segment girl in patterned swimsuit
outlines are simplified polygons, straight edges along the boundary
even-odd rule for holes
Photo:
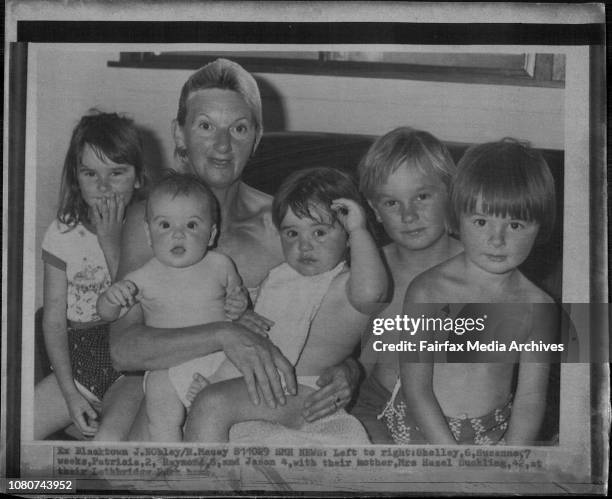
[[[487,316],[487,327],[474,338],[486,342],[498,340],[507,344],[512,340],[522,343],[533,341],[551,344],[557,329],[557,317],[552,298],[527,279],[517,268],[528,256],[535,242],[545,240],[553,227],[555,198],[553,178],[543,158],[533,150],[511,139],[485,144],[468,150],[458,165],[458,172],[451,188],[451,220],[459,232],[465,251],[417,276],[407,288],[403,313],[411,317],[442,317],[449,314],[456,316],[455,308],[461,308],[464,317]],[[400,356],[400,386],[383,414],[396,443],[465,444],[494,444],[527,445],[535,443],[544,417],[549,366],[548,354],[524,352],[498,352],[488,357],[477,354],[469,358],[470,363],[442,363],[429,351]],[[460,337],[451,332],[454,341]]]
[[[101,400],[107,390],[121,375],[112,368],[108,343],[108,325],[101,320],[96,311],[97,297],[110,286],[118,267],[121,231],[125,209],[145,183],[145,175],[140,134],[132,120],[113,113],[95,113],[82,117],[74,129],[64,163],[57,216],[45,234],[42,245],[44,265],[44,293],[43,336],[53,372],[35,386],[35,439],[42,439],[74,422],[85,437],[92,437],[99,431],[98,414],[101,410]]]

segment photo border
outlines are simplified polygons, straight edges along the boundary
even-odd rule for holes
[[[11,42],[9,51],[8,72],[5,66],[5,81],[9,81],[8,99],[4,96],[8,111],[5,115],[5,125],[8,117],[8,148],[5,148],[5,163],[10,167],[4,169],[5,183],[8,188],[8,200],[3,208],[5,219],[3,239],[10,242],[3,258],[3,286],[7,298],[3,304],[3,325],[5,329],[3,336],[3,389],[3,422],[2,436],[6,451],[3,464],[4,477],[22,477],[24,470],[19,468],[21,448],[20,430],[21,413],[19,409],[22,403],[20,390],[21,368],[23,277],[17,270],[23,267],[24,215],[24,193],[25,170],[25,121],[27,100],[24,79],[27,63],[27,42]],[[589,149],[590,163],[601,167],[601,171],[597,171],[589,177],[590,192],[595,194],[591,199],[590,211],[594,232],[595,244],[590,244],[591,259],[589,276],[595,278],[589,287],[589,294],[593,302],[607,302],[607,248],[602,249],[602,242],[607,240],[606,213],[603,213],[603,202],[607,202],[604,178],[603,158],[605,154],[604,132],[605,124],[601,103],[605,99],[600,83],[604,81],[603,68],[603,47],[593,46],[591,50],[589,97],[591,103]],[[592,470],[592,479],[590,492],[598,493],[602,490],[598,485],[606,474],[607,450],[605,443],[600,441],[601,434],[608,435],[604,414],[609,402],[609,371],[606,366],[594,364],[589,367],[591,407],[595,410],[600,422],[593,421],[595,431],[591,431],[592,443],[590,447]],[[268,478],[268,486],[260,490],[283,490],[283,481],[279,476],[273,475]],[[541,493],[542,483],[536,483],[533,487],[541,487],[530,491]],[[498,482],[501,492],[510,482]],[[133,491],[132,486],[112,492]],[[260,478],[254,477],[254,484]],[[414,482],[404,482],[404,486]],[[103,488],[98,491],[109,492]],[[432,488],[425,485],[425,490]]]

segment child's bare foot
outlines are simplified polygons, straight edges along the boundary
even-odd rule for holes
[[[191,404],[199,392],[209,384],[206,378],[199,373],[194,373],[192,382],[190,385],[186,394],[186,398]]]

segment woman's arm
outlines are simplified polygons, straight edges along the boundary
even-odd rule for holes
[[[111,326],[110,342],[113,365],[119,370],[154,370],[168,368],[189,360],[222,350],[243,375],[253,403],[259,404],[258,388],[260,389],[266,402],[274,408],[277,401],[284,405],[285,397],[278,371],[283,374],[288,390],[292,393],[296,393],[296,385],[293,367],[276,347],[268,339],[249,330],[239,323],[224,321],[182,328],[170,329],[154,328],[143,325],[141,305],[136,304],[130,311]]]

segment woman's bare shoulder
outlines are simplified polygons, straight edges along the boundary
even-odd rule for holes
[[[269,211],[271,209],[273,198],[272,196],[256,189],[243,182],[240,185],[241,202],[253,213]]]
[[[272,218],[272,205],[273,197],[254,188],[243,183],[241,185],[241,212],[238,224],[241,228],[243,225],[251,230],[260,230],[276,232]]]

